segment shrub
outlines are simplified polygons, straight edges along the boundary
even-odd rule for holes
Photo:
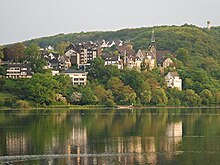
[[[24,100],[18,100],[15,104],[16,107],[19,108],[30,108],[29,102]]]
[[[106,103],[105,101],[105,106],[110,107],[115,107],[116,105],[114,101],[110,99],[107,99]]]
[[[4,106],[8,107],[12,107],[12,106],[15,101],[15,99],[13,98],[6,98],[4,104]]]
[[[0,107],[3,107],[5,103],[5,100],[2,98],[0,98]]]

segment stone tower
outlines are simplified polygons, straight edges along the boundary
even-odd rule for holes
[[[210,32],[211,28],[211,21],[207,21],[207,28]]]

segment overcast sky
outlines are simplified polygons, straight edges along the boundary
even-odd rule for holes
[[[213,26],[220,26],[220,0],[0,0],[0,44],[13,43],[13,42],[22,41],[29,39],[62,33],[86,31],[115,30],[127,28],[163,25],[181,25],[185,23],[192,24],[203,27],[206,26],[206,21],[210,19]]]

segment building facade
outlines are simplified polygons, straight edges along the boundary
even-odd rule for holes
[[[91,61],[98,57],[98,45],[92,42],[88,42],[88,43],[83,42],[76,45],[72,44],[72,43],[67,47],[65,52],[65,56],[70,59],[72,65],[82,66],[85,65],[90,65]]]
[[[87,76],[88,72],[85,72],[81,70],[66,70],[60,73],[62,74],[69,75],[72,80],[73,85],[86,85],[87,81]]]
[[[8,64],[8,68],[6,70],[6,78],[31,78],[34,73],[33,72],[29,64],[13,63],[15,64]]]
[[[179,88],[177,89],[182,90],[182,79],[180,78],[178,73],[176,72],[170,72],[165,76],[165,80],[167,84],[167,87],[172,88]]]

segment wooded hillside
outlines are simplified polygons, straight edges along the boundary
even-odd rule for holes
[[[88,86],[71,88],[69,80],[62,80],[62,77],[51,77],[47,75],[43,76],[38,74],[31,79],[22,84],[26,86],[19,85],[16,80],[1,80],[0,92],[13,94],[16,99],[26,100],[30,100],[38,104],[47,104],[45,105],[55,104],[57,95],[61,94],[67,98],[67,102],[75,104],[105,104],[111,106],[117,104],[155,105],[188,106],[211,105],[220,105],[220,27],[212,27],[210,31],[205,28],[201,28],[191,25],[184,25],[182,26],[160,26],[152,28],[123,29],[115,32],[94,32],[66,34],[61,34],[54,36],[36,39],[24,42],[26,46],[34,43],[42,47],[46,47],[50,45],[55,47],[63,41],[67,41],[77,43],[86,41],[119,40],[130,41],[134,46],[136,52],[140,49],[148,50],[150,43],[153,28],[155,32],[157,50],[171,50],[175,55],[174,61],[176,65],[176,70],[183,81],[183,91],[167,88],[164,82],[164,76],[170,69],[165,70],[164,75],[161,75],[158,68],[154,69],[150,72],[141,72],[126,69],[120,70],[112,66],[104,66],[104,62],[100,59],[97,59],[92,62],[88,77],[89,81]],[[41,95],[37,95],[39,91],[35,91],[35,83],[39,85],[39,80],[45,79],[54,81],[50,88],[47,87],[48,92],[44,90],[45,98],[42,99]],[[16,83],[19,88],[10,92],[15,86],[11,85]],[[21,95],[21,90],[27,90],[26,95]],[[49,83],[42,84],[42,88],[49,85]]]

